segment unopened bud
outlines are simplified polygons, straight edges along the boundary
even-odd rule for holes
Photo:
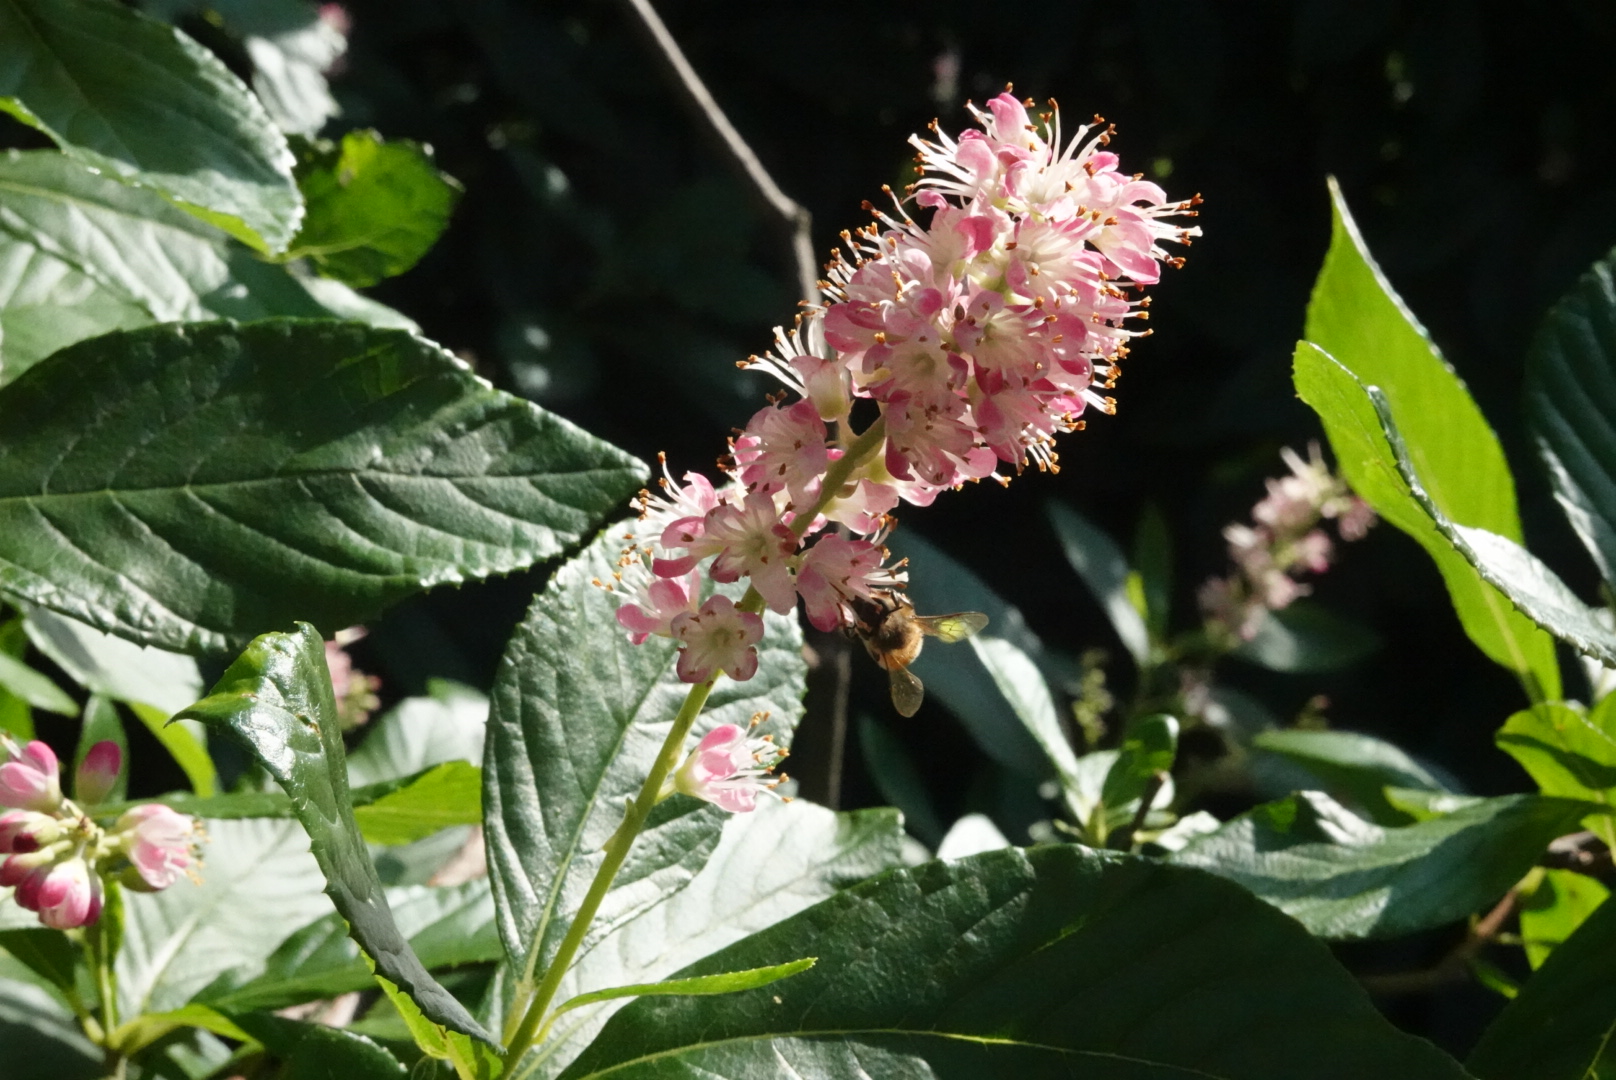
[[[122,751],[116,742],[105,740],[96,743],[87,751],[76,772],[74,787],[75,797],[80,804],[93,805],[104,801],[112,791],[121,772]]]

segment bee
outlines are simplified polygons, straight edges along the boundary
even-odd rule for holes
[[[856,620],[848,631],[860,640],[875,663],[889,673],[891,696],[895,708],[900,715],[910,718],[917,712],[923,700],[924,688],[921,680],[909,671],[909,666],[920,654],[926,637],[934,637],[948,644],[962,641],[983,629],[989,618],[981,612],[963,612],[938,616],[918,616],[908,598],[894,591],[881,591],[872,599],[854,598],[849,602]]]

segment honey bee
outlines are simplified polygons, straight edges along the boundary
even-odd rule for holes
[[[909,666],[920,654],[926,637],[934,637],[946,643],[957,643],[983,630],[989,618],[981,612],[963,612],[938,616],[919,616],[908,599],[897,592],[883,590],[872,599],[854,598],[850,602],[856,621],[849,629],[862,643],[875,663],[888,672],[893,705],[900,715],[910,718],[917,712],[923,700],[924,688],[921,680],[909,671]]]

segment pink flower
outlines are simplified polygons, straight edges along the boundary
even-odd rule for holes
[[[674,790],[702,799],[733,813],[746,813],[755,809],[758,794],[771,791],[779,781],[768,776],[784,753],[767,738],[750,738],[748,729],[732,724],[725,724],[715,728],[703,737],[672,778]]]
[[[121,772],[122,750],[116,742],[105,740],[96,743],[87,751],[76,772],[74,787],[74,796],[83,805],[93,805],[104,801],[114,788]]]
[[[690,683],[706,682],[722,671],[738,682],[750,679],[756,671],[758,662],[756,646],[763,636],[763,621],[759,615],[738,610],[728,597],[716,595],[707,599],[698,612],[683,612],[672,621],[672,636],[683,644],[677,663],[677,671],[681,680]]]
[[[794,609],[796,598],[789,559],[797,549],[798,539],[783,522],[772,497],[762,492],[752,492],[741,505],[721,505],[708,514],[700,529],[687,531],[689,555],[696,559],[717,553],[708,573],[717,582],[733,582],[746,575],[773,611],[784,614]],[[664,536],[663,543],[668,546],[671,537]]]
[[[809,622],[818,630],[829,631],[854,622],[847,602],[855,597],[870,599],[877,590],[891,590],[901,577],[883,566],[885,550],[869,540],[853,540],[835,534],[824,536],[805,554],[799,567],[797,581]]]
[[[13,749],[14,758],[0,766],[0,806],[48,812],[56,810],[62,800],[59,776],[59,763],[55,754],[47,744],[34,739],[18,750]]]
[[[695,611],[700,588],[701,576],[697,570],[681,578],[653,578],[644,589],[643,594],[619,607],[615,614],[618,623],[629,632],[630,641],[635,645],[642,644],[651,635],[672,637],[671,623],[680,614]]]
[[[54,929],[69,929],[87,925],[99,919],[103,902],[103,890],[101,880],[84,858],[76,856],[35,870],[17,886],[14,896],[20,906],[38,913],[41,923]]]
[[[784,408],[770,404],[754,415],[743,434],[734,444],[734,456],[740,468],[740,478],[750,491],[771,494],[783,489],[788,493],[794,506],[810,506],[819,493],[820,483],[829,461],[826,443],[826,427],[813,403],[805,399]]]
[[[132,808],[120,817],[113,830],[138,877],[127,882],[141,891],[161,890],[174,883],[196,860],[195,846],[198,834],[195,819],[159,803],[147,803]]]

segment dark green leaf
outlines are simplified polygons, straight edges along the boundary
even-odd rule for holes
[[[1046,508],[1068,562],[1081,578],[1104,610],[1123,645],[1138,663],[1145,664],[1150,652],[1150,635],[1145,617],[1128,595],[1128,580],[1131,570],[1121,549],[1109,536],[1078,513],[1058,503],[1049,503]]]
[[[1332,180],[1333,229],[1331,246],[1310,301],[1304,336],[1360,383],[1383,389],[1400,424],[1406,427],[1419,475],[1425,478],[1441,505],[1454,519],[1520,541],[1521,535],[1512,477],[1498,440],[1461,381],[1391,287],[1368,252],[1337,187]],[[1557,698],[1561,690],[1552,645],[1456,559],[1410,502],[1371,416],[1367,418],[1352,391],[1321,368],[1305,342],[1297,350],[1296,387],[1301,397],[1320,414],[1343,476],[1381,516],[1422,544],[1438,565],[1466,632],[1488,657],[1538,685],[1534,697]]]
[[[484,764],[486,840],[501,920],[500,932],[512,961],[529,976],[557,947],[603,856],[601,847],[621,822],[625,800],[637,793],[689,688],[674,673],[675,642],[658,636],[633,646],[615,619],[616,597],[591,582],[612,580],[624,542],[624,526],[613,528],[558,571],[512,637],[495,679]],[[690,880],[717,844],[725,813],[681,795],[658,805],[596,919],[595,935]],[[771,714],[764,729],[786,743],[800,716],[805,674],[800,633],[793,616],[767,615],[757,675],[747,683],[721,679],[697,725],[700,732],[723,723],[745,724],[758,711]]]
[[[1118,757],[1106,774],[1101,797],[1107,806],[1117,807],[1140,799],[1151,781],[1171,770],[1176,756],[1179,725],[1175,718],[1165,715],[1151,715],[1131,720],[1125,730]]]
[[[335,630],[423,588],[511,571],[556,554],[587,532],[644,474],[638,462],[528,403],[490,389],[449,353],[410,334],[337,323],[278,320],[242,326],[220,323],[120,332],[69,347],[0,392],[7,423],[0,437],[0,588],[122,636],[180,651],[221,650],[255,632],[304,616]]]
[[[1024,730],[1031,735],[1048,760],[1043,774],[1053,772],[1059,782],[1068,807],[1078,814],[1076,792],[1080,786],[1077,758],[1060,723],[1053,698],[1036,663],[1024,652],[1009,641],[991,634],[991,630],[969,639],[972,651]]]
[[[366,842],[382,845],[402,845],[422,839],[450,826],[478,824],[482,819],[481,804],[482,773],[480,768],[464,762],[447,762],[431,768],[406,784],[363,805],[355,804],[355,818]]]
[[[130,185],[149,189],[263,251],[278,252],[288,246],[302,215],[302,203],[292,176],[293,160],[284,138],[254,96],[216,57],[183,33],[109,0],[6,0],[0,7],[0,108],[50,136],[72,160]]]
[[[1024,852],[1016,849],[891,873],[841,894],[686,969],[690,976],[773,962],[811,951],[821,958],[813,970],[761,991],[707,999],[645,998],[621,1010],[563,1077],[625,1080],[686,1075],[720,1078],[797,1075],[820,1078],[899,1077],[1142,1080],[1147,1077],[1196,1076],[1238,1080],[1383,1076],[1463,1079],[1462,1069],[1432,1045],[1391,1028],[1320,942],[1239,889],[1185,868],[1054,844]]]
[[[425,969],[394,922],[374,866],[360,836],[351,803],[343,747],[322,640],[309,624],[300,624],[294,633],[262,635],[225,673],[211,695],[180,715],[222,728],[242,743],[291,797],[327,882],[326,891],[379,972],[410,994],[430,1018],[457,1031],[494,1041],[466,1011]]]
[[[1263,805],[1225,824],[1219,831],[1194,841],[1170,858],[1173,862],[1201,868],[1232,879],[1295,918],[1318,936],[1334,939],[1391,937],[1456,921],[1493,902],[1534,865],[1552,839],[1574,829],[1590,808],[1588,803],[1529,795],[1500,796],[1404,827],[1382,828],[1353,814],[1321,792],[1304,792]]]
[[[1616,1066],[1616,1049],[1611,1036],[1616,1030],[1616,979],[1611,978],[1611,957],[1616,954],[1616,904],[1605,903],[1561,947],[1556,949],[1484,1033],[1467,1062],[1467,1069],[1482,1080],[1597,1080]]]
[[[0,948],[58,989],[63,995],[72,998],[77,992],[76,962],[81,953],[62,931],[39,927],[34,929],[0,931]]]
[[[901,811],[908,830],[932,849],[942,840],[946,831],[934,805],[924,776],[904,739],[862,711],[857,718],[858,744],[864,761],[866,771],[883,801]]]
[[[68,716],[78,716],[79,705],[48,677],[8,654],[0,651],[0,688],[13,695],[35,708]]]
[[[1324,607],[1304,600],[1277,611],[1270,612],[1262,619],[1253,638],[1242,643],[1233,655],[1270,670],[1291,673],[1320,673],[1338,670],[1352,665],[1376,649],[1380,643],[1376,635],[1367,628]]]
[[[383,1048],[365,1036],[323,1025],[292,1020],[261,1013],[251,1013],[234,1017],[241,1027],[283,1063],[277,1076],[282,1080],[402,1080],[408,1075],[405,1067]]]
[[[1295,730],[1261,731],[1251,742],[1258,752],[1275,755],[1304,770],[1314,783],[1339,801],[1354,803],[1380,824],[1402,824],[1411,820],[1408,813],[1391,805],[1383,790],[1392,787],[1438,792],[1446,791],[1445,785],[1401,749],[1381,739],[1355,732]]]
[[[298,177],[307,205],[307,216],[286,257],[308,257],[323,275],[363,288],[407,271],[427,252],[445,228],[461,191],[459,184],[436,169],[428,149],[408,141],[384,142],[375,131],[351,131],[337,144],[323,143],[298,165]]]
[[[812,968],[817,960],[813,958],[805,958],[779,965],[596,990],[573,997],[556,1008],[556,1015],[581,1007],[619,998],[662,996],[703,996],[734,993],[760,988]]]
[[[0,1061],[4,1062],[6,1080],[92,1080],[105,1076],[100,1051],[85,1038],[69,1008],[59,997],[31,980],[32,973],[4,952],[0,952]]]
[[[1133,555],[1135,570],[1139,578],[1145,617],[1151,633],[1164,641],[1169,631],[1171,608],[1172,576],[1172,543],[1166,520],[1158,506],[1152,503],[1147,505],[1137,526]]]
[[[1554,490],[1572,525],[1599,566],[1606,581],[1616,586],[1616,283],[1613,279],[1615,252],[1594,264],[1573,289],[1549,312],[1529,348],[1524,391],[1528,420],[1546,462]]]
[[[1560,703],[1547,703],[1513,714],[1494,737],[1498,747],[1516,759],[1546,795],[1579,799],[1616,810],[1616,736],[1577,706]],[[1616,841],[1616,823],[1608,813],[1592,817],[1588,824],[1610,843]],[[1595,716],[1608,719],[1609,709],[1601,709]]]

